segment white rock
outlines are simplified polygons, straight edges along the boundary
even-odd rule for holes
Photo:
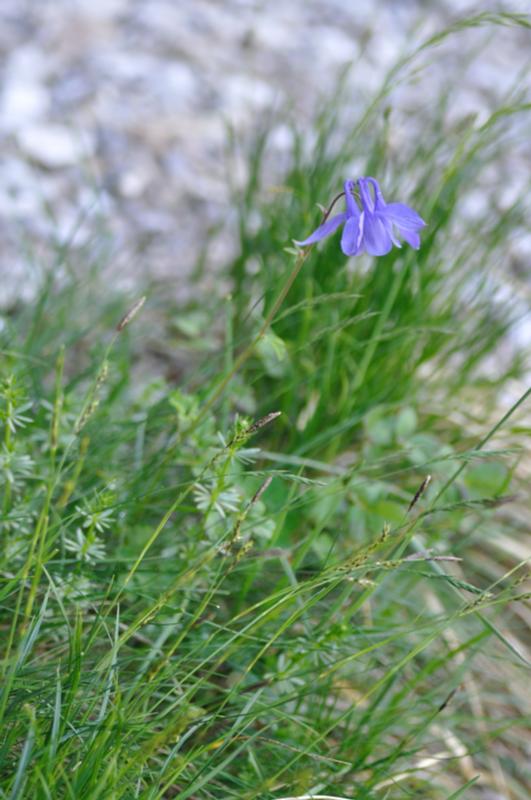
[[[129,0],[76,0],[73,10],[82,15],[93,19],[106,21],[111,20],[126,10]]]
[[[273,104],[276,95],[276,91],[271,85],[260,79],[256,78],[240,73],[231,75],[226,78],[223,86],[225,94],[224,100],[226,109],[230,112],[240,112],[247,115],[249,111],[260,111]]]
[[[11,52],[5,64],[5,69],[8,79],[33,83],[47,80],[53,67],[53,53],[46,52],[36,44],[26,44],[25,42]]]
[[[30,83],[14,79],[7,82],[4,88],[0,103],[0,124],[3,129],[10,132],[16,131],[20,128],[43,118],[49,108],[49,96],[45,89],[37,83]]]
[[[148,170],[140,169],[128,171],[121,175],[118,182],[118,188],[121,195],[128,198],[135,198],[142,195],[151,181],[153,176],[153,170]]]
[[[294,136],[292,128],[286,124],[278,124],[272,129],[269,139],[270,145],[275,149],[282,152],[290,152],[294,142]]]
[[[17,142],[21,150],[30,158],[48,169],[57,169],[74,165],[90,154],[91,149],[86,141],[82,141],[72,130],[65,126],[52,124],[31,125],[21,130],[17,137]]]
[[[1,164],[2,174],[2,180],[0,184],[0,217],[10,217],[21,218],[35,216],[40,212],[42,206],[37,177],[26,163],[17,159],[9,158]]]
[[[323,66],[324,75],[328,75],[330,70],[336,69],[338,65],[346,64],[353,61],[358,57],[360,48],[359,44],[353,36],[330,26],[321,26],[319,33],[319,37],[317,57],[320,59]]]

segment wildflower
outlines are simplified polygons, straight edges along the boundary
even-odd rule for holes
[[[90,535],[84,533],[80,527],[78,527],[73,538],[65,537],[64,541],[65,549],[74,554],[77,560],[84,561],[91,563],[105,559],[105,548],[103,542],[93,533]]]
[[[12,488],[18,488],[23,481],[31,476],[33,472],[34,462],[30,456],[7,448],[5,443],[0,451],[0,475],[3,475],[4,481],[11,485]]]
[[[386,203],[382,195],[378,182],[371,176],[353,181],[348,179],[343,186],[346,204],[346,211],[336,215],[324,222],[306,240],[294,242],[300,246],[310,245],[321,240],[335,231],[340,225],[344,224],[341,242],[341,250],[348,256],[354,256],[365,252],[371,255],[378,256],[387,254],[393,246],[402,247],[395,233],[417,250],[420,245],[420,237],[418,232],[426,224],[415,210],[402,203]],[[355,190],[358,186],[361,209],[356,201]]]
[[[87,503],[87,508],[78,507],[77,505],[76,510],[82,519],[82,528],[94,530],[100,533],[102,533],[109,528],[114,521],[113,511],[109,508],[90,508]]]
[[[237,512],[242,501],[240,495],[236,488],[230,487],[224,490],[217,490],[213,482],[207,486],[197,483],[194,486],[194,499],[197,507],[200,511],[207,512],[214,508],[222,519],[226,518],[228,512]]]

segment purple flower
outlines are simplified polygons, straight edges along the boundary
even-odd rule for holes
[[[377,181],[370,176],[356,181],[349,180],[344,183],[344,192],[346,203],[346,212],[335,215],[320,226],[305,240],[294,242],[300,246],[310,245],[321,240],[335,231],[340,225],[344,224],[341,240],[342,251],[348,256],[354,256],[365,252],[374,256],[386,255],[394,246],[402,247],[396,234],[417,250],[420,245],[420,237],[418,231],[426,225],[422,218],[410,207],[401,203],[386,203],[383,197]],[[354,193],[357,185],[359,192],[359,207]]]

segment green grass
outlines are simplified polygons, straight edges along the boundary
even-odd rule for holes
[[[426,111],[425,136],[396,155],[391,149],[394,87],[438,44],[468,26],[529,25],[524,17],[488,14],[457,24],[400,62],[376,98],[354,122],[343,117],[344,84],[318,115],[314,145],[295,125],[289,163],[272,185],[268,128],[246,145],[231,137],[228,159],[245,151],[249,182],[234,192],[240,252],[225,268],[234,288],[230,298],[199,297],[185,308],[175,308],[167,291],[151,288],[144,308],[117,333],[115,326],[136,300],[108,289],[93,266],[98,241],[75,253],[62,246],[36,301],[4,313],[0,335],[1,527],[1,603],[2,657],[0,785],[1,798],[268,800],[318,796],[361,799],[529,797],[529,594],[526,580],[528,391],[525,386],[528,352],[505,358],[504,342],[528,308],[497,298],[500,288],[521,289],[507,257],[507,243],[518,237],[529,211],[524,196],[503,210],[493,204],[485,217],[471,225],[461,213],[469,195],[515,141],[509,121],[529,114],[529,103],[518,89],[483,123],[471,118],[447,123],[449,94]],[[365,162],[364,174],[378,174],[388,197],[411,203],[429,222],[418,254],[405,247],[379,259],[344,259],[335,236],[300,260],[290,241],[309,232],[355,158]]]

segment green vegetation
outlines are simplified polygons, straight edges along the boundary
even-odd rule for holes
[[[519,289],[507,255],[528,214],[523,197],[471,224],[462,211],[470,193],[509,145],[508,120],[529,115],[530,105],[517,91],[484,122],[470,117],[447,123],[448,97],[433,105],[424,136],[396,154],[389,150],[394,87],[443,36],[460,35],[457,25],[394,68],[381,92],[355,123],[342,120],[343,88],[321,109],[313,143],[294,126],[291,156],[272,186],[268,130],[244,150],[249,179],[234,192],[240,252],[225,268],[234,288],[230,298],[199,297],[185,308],[174,306],[167,291],[149,288],[144,308],[116,327],[134,301],[102,284],[89,243],[81,255],[62,247],[36,302],[5,312],[0,333],[1,614],[2,647],[0,794],[2,798],[262,800],[323,795],[360,800],[505,797],[526,800],[529,783],[529,657],[525,535],[528,524],[526,488],[526,352],[506,356],[508,336],[527,309],[500,298]],[[315,203],[329,203],[354,159],[366,161],[362,174],[377,174],[389,198],[413,204],[428,222],[419,253],[405,247],[379,259],[344,259],[335,236],[310,252],[270,326],[263,326],[300,258],[290,240],[309,234],[319,219]],[[527,25],[520,17],[482,15],[472,23]],[[241,157],[242,145],[233,138],[228,158]]]

